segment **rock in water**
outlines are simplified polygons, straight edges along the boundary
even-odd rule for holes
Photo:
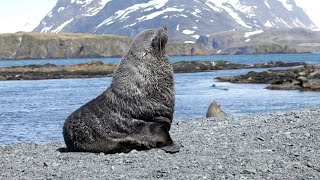
[[[212,117],[226,117],[227,115],[221,108],[219,103],[217,101],[213,101],[210,105],[207,112],[206,116],[207,118]]]
[[[66,120],[63,129],[64,138],[68,151],[76,151],[99,152],[109,153],[128,152],[133,149],[144,150],[154,148],[161,148],[168,152],[179,152],[180,146],[173,143],[169,133],[173,117],[175,98],[173,75],[173,68],[165,51],[165,46],[168,39],[167,28],[154,29],[146,30],[138,34],[134,39],[127,54],[123,57],[119,65],[115,71],[112,82],[109,88],[96,98],[81,107],[70,115]]]

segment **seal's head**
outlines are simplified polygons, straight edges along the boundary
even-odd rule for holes
[[[131,45],[131,47],[129,51],[141,52],[157,54],[164,54],[165,52],[165,47],[168,40],[168,34],[166,26],[158,29],[150,29],[143,31],[136,36],[133,41]]]

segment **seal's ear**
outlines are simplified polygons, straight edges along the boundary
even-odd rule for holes
[[[168,30],[166,26],[161,27],[168,32]]]

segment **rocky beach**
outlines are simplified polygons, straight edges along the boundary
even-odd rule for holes
[[[9,145],[0,147],[0,179],[7,179],[318,179],[320,175],[320,120],[320,108],[312,108],[282,112],[272,112],[264,114],[222,118],[196,119],[185,121],[174,121],[171,132],[175,140],[184,146],[178,154],[168,154],[158,148],[147,151],[132,151],[126,154],[122,153],[118,154],[70,153],[60,152],[59,149],[65,147],[64,142],[55,142],[44,144],[25,143]]]

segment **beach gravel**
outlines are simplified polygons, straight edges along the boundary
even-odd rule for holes
[[[129,153],[112,154],[108,155],[101,153],[64,153],[57,150],[66,146],[61,142],[42,144],[26,143],[9,145],[0,147],[0,179],[131,179],[234,179],[320,179],[320,108],[313,108],[283,112],[274,112],[265,114],[223,118],[197,119],[185,121],[174,122],[172,127],[171,134],[176,141],[184,146],[179,153],[170,154],[158,149],[154,149],[147,151],[138,151],[134,150]]]

